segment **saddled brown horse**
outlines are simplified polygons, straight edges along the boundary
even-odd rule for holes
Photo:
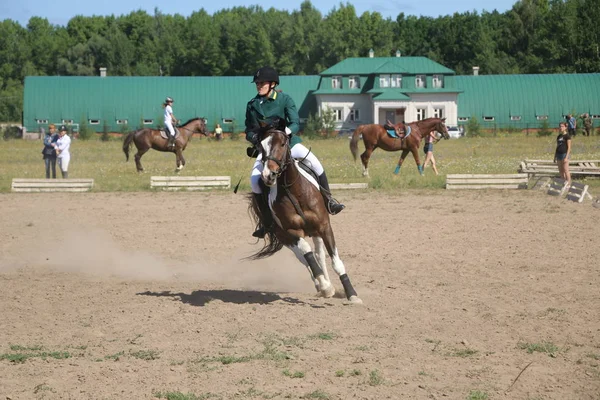
[[[161,130],[149,128],[144,128],[130,133],[124,138],[123,149],[127,162],[129,159],[129,148],[133,142],[138,150],[135,156],[136,167],[138,172],[143,172],[143,168],[141,162],[141,157],[151,148],[158,151],[165,152],[174,152],[176,155],[176,171],[180,171],[185,164],[185,160],[182,154],[186,147],[193,133],[198,132],[208,136],[209,132],[206,130],[205,118],[194,118],[181,125],[177,126],[180,134],[176,138],[174,148],[168,148],[168,138],[161,136]]]
[[[331,259],[332,267],[339,276],[347,298],[352,303],[362,303],[351,283],[337,249],[328,211],[316,181],[311,177],[301,172],[291,154],[288,137],[283,131],[271,129],[265,133],[259,147],[262,151],[263,169],[261,176],[262,181],[269,189],[269,206],[277,223],[267,233],[264,247],[250,258],[256,259],[267,257],[277,252],[284,246],[290,248],[302,264],[306,266],[312,278],[318,293],[324,297],[332,297],[336,292],[329,279],[325,257],[325,248]],[[260,208],[251,193],[249,209],[255,220],[262,219]],[[313,237],[314,253],[307,239]]]
[[[363,176],[368,176],[368,163],[372,153],[377,147],[387,151],[396,151],[403,150],[394,173],[398,174],[406,156],[411,152],[415,160],[418,169],[421,174],[423,173],[419,155],[419,151],[421,140],[431,132],[436,131],[442,134],[445,139],[449,139],[449,135],[445,123],[445,118],[428,118],[422,120],[406,124],[406,128],[407,136],[402,139],[398,138],[390,137],[383,125],[375,124],[368,124],[360,125],[354,132],[350,142],[350,149],[355,160],[356,160],[358,151],[358,143],[361,133],[365,147],[365,151],[360,155],[363,167]],[[401,124],[394,125],[397,131]],[[408,127],[410,127],[410,134],[408,134]]]

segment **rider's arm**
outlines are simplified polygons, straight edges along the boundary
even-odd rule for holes
[[[253,112],[252,113],[251,101],[247,105],[245,121],[245,126],[246,140],[251,142],[258,126],[258,122]]]
[[[297,134],[299,130],[300,126],[300,122],[298,112],[295,103],[291,97],[287,96],[285,107],[285,111],[287,122],[287,126],[291,131],[292,134]]]

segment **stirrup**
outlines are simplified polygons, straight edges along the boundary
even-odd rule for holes
[[[346,206],[338,202],[334,199],[330,198],[327,203],[327,209],[330,215],[335,215],[342,211],[345,207]]]

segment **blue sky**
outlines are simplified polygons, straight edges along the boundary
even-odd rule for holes
[[[180,14],[187,17],[192,12],[203,8],[210,14],[220,10],[240,6],[245,7],[258,4],[265,9],[272,8],[291,11],[300,9],[301,0],[288,1],[264,0],[260,2],[253,0],[248,1],[232,0],[211,1],[203,0],[174,0],[159,2],[155,0],[56,0],[52,1],[44,0],[0,0],[0,20],[9,19],[14,20],[25,26],[31,16],[45,17],[53,24],[64,25],[73,17],[77,15],[91,16],[96,15],[123,15],[139,9],[145,10],[151,15],[157,7],[163,14]],[[311,0],[312,5],[324,15],[328,14],[334,7],[339,8],[340,4],[352,4],[359,15],[366,11],[373,12],[377,11],[385,17],[394,19],[401,11],[408,15],[427,16],[436,17],[440,15],[450,15],[456,12],[476,11],[481,12],[482,10],[503,12],[510,9],[517,0],[496,0],[492,1],[472,0],[412,0],[357,0],[350,2],[342,2],[334,0]]]

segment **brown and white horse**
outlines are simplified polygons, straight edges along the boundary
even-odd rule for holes
[[[250,258],[256,259],[267,257],[275,253],[285,246],[291,249],[302,264],[306,266],[312,278],[318,293],[324,297],[333,297],[335,290],[329,279],[325,258],[325,249],[331,258],[332,268],[339,276],[347,298],[352,303],[362,303],[351,283],[337,249],[334,235],[326,205],[315,180],[310,176],[301,172],[291,154],[288,135],[278,130],[268,130],[260,144],[264,166],[261,177],[263,182],[269,189],[269,202],[276,224],[266,236],[264,247]],[[255,219],[260,218],[260,209],[256,202],[255,197],[251,195],[249,208]],[[309,236],[313,238],[314,253],[308,240]]]

